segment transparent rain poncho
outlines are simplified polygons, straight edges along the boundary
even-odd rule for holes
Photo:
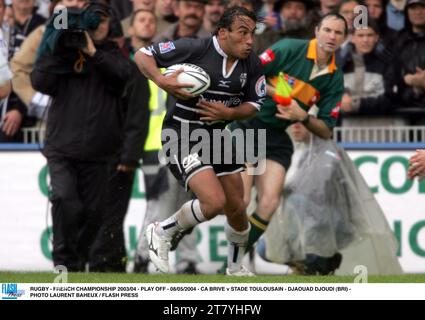
[[[378,265],[377,270],[385,269],[386,260],[391,259],[395,266],[391,272],[401,271],[396,258],[397,242],[380,207],[362,176],[345,151],[331,140],[324,140],[313,135],[312,141],[301,156],[298,165],[291,181],[286,184],[282,204],[277,210],[265,234],[266,247],[265,256],[269,261],[285,264],[304,260],[307,253],[325,257],[330,257],[342,249],[365,240],[372,242],[372,246]]]

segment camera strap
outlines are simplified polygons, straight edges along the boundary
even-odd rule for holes
[[[74,71],[78,73],[80,73],[82,72],[84,67],[84,63],[86,60],[83,54],[82,50],[79,50],[79,54],[80,56],[78,60],[77,59],[74,65]]]

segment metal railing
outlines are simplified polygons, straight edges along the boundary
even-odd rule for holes
[[[334,140],[339,143],[425,143],[425,126],[399,126],[397,127],[336,127],[334,130]],[[24,137],[24,144],[42,143],[44,141],[45,133],[45,127],[34,127],[23,129]]]
[[[338,127],[334,129],[334,140],[339,143],[425,143],[425,126],[398,126],[396,127]]]
[[[26,144],[35,144],[40,143],[40,144],[44,142],[45,134],[45,127],[32,127],[28,128],[23,128],[23,143]]]

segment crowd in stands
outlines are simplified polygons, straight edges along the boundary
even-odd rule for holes
[[[87,206],[92,215],[83,228],[65,230],[68,225],[56,225],[56,243],[61,245],[54,248],[55,263],[68,265],[74,270],[82,270],[81,263],[89,263],[93,271],[124,271],[125,253],[121,230],[115,230],[114,226],[124,219],[136,167],[142,157],[150,166],[151,152],[159,150],[147,148],[149,138],[148,125],[153,123],[152,115],[161,115],[164,110],[152,109],[151,100],[159,94],[132,64],[135,51],[154,42],[173,40],[184,37],[207,37],[214,31],[225,7],[239,5],[257,12],[261,19],[256,31],[255,50],[258,56],[274,43],[284,38],[314,38],[314,27],[321,16],[330,12],[339,12],[348,21],[349,36],[337,54],[337,65],[344,71],[345,93],[340,105],[341,111],[340,126],[404,126],[425,125],[425,0],[182,0],[96,0],[112,10],[99,9],[105,18],[100,24],[108,22],[107,37],[115,46],[97,45],[94,33],[94,47],[88,46],[75,57],[73,67],[76,74],[97,70],[98,74],[82,82],[78,76],[69,76],[66,81],[58,77],[71,71],[61,68],[62,60],[41,55],[48,50],[42,46],[56,6],[85,8],[92,0],[0,0],[0,54],[9,62],[12,73],[12,91],[0,103],[0,143],[23,142],[23,129],[35,126],[51,118],[46,130],[50,138],[44,151],[50,162],[51,169],[63,170],[63,166],[70,166],[75,170],[92,174],[90,192],[96,190],[96,194],[83,201],[62,202],[56,199],[56,210],[73,210],[79,206]],[[123,193],[117,200],[119,214],[105,212],[103,208],[94,208],[92,203],[100,203],[105,194],[114,194],[115,189]],[[160,190],[166,175],[156,162],[152,164],[157,166],[152,183],[152,190]],[[107,223],[100,232],[92,223],[100,214]],[[96,147],[89,150],[77,149],[83,138]],[[64,239],[65,232],[82,233],[81,239]],[[140,254],[138,269],[146,271],[146,257]],[[110,237],[93,239],[83,236],[97,232]],[[106,55],[118,52],[121,58],[107,62]],[[57,158],[66,155],[77,162],[57,162]],[[83,257],[73,258],[72,252],[83,248]],[[64,114],[58,114],[60,103],[69,105]],[[90,117],[93,133],[82,125]],[[161,204],[161,194],[152,194],[152,200]],[[46,71],[53,67],[58,74],[46,76]],[[86,163],[87,159],[98,162],[95,167]],[[101,177],[107,171],[110,181],[104,181]],[[194,272],[195,261],[189,261],[189,268]],[[111,253],[109,263],[105,248]],[[92,109],[100,102],[103,108]],[[59,198],[68,194],[54,194]],[[115,170],[121,174],[114,177]]]
[[[117,29],[115,39],[124,53],[129,56],[124,44],[131,34],[130,23],[141,10],[153,11],[156,21],[155,42],[187,36],[207,37],[213,30],[226,6],[241,5],[257,11],[263,22],[258,25],[255,46],[256,53],[260,54],[272,44],[283,38],[313,38],[314,26],[320,16],[334,10],[345,16],[351,33],[337,55],[339,65],[344,71],[346,92],[341,104],[342,115],[340,125],[345,127],[423,125],[425,121],[425,1],[421,0],[279,0],[204,0],[187,1],[183,0],[109,0],[114,12],[114,19],[120,19],[122,28]],[[53,11],[53,5],[59,1],[37,0],[1,0],[0,5],[0,16],[2,48],[10,63],[13,74],[13,90],[7,99],[3,100],[0,110],[2,128],[0,132],[0,142],[23,142],[22,128],[34,127],[40,119],[47,116],[45,108],[49,102],[48,98],[32,89],[29,77],[34,62],[32,58],[37,51],[39,42],[44,31],[44,24]],[[143,37],[138,37],[141,46],[144,42]],[[367,7],[367,22],[365,18],[364,7]],[[86,2],[81,0],[74,3]]]

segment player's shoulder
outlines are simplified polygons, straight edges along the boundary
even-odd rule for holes
[[[285,38],[281,40],[280,40],[273,45],[272,47],[281,49],[285,49],[288,50],[288,49],[296,51],[307,47],[310,41],[311,40],[299,39],[289,38]]]
[[[208,38],[186,38],[189,39],[188,47],[193,51],[197,52],[199,54],[207,54],[208,56],[209,52],[216,50],[214,48],[213,42],[211,37],[206,37]]]
[[[183,37],[185,38],[181,38],[178,40],[183,40],[187,42],[201,45],[202,44],[208,46],[211,42],[212,44],[212,37],[200,37],[202,38],[194,37]]]
[[[169,43],[173,43],[173,46],[180,49],[187,50],[191,50],[208,49],[210,46],[210,41],[212,41],[208,38],[200,38],[184,37],[176,40],[170,40],[166,42]]]
[[[343,84],[344,80],[344,75],[343,71],[341,67],[337,67],[337,68],[333,74],[333,81],[334,81],[339,84]]]

